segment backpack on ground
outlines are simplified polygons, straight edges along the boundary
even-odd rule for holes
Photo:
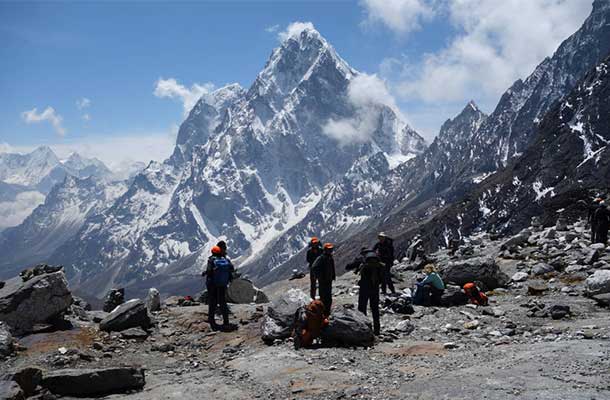
[[[226,287],[229,283],[231,275],[231,271],[232,267],[230,261],[225,258],[218,257],[213,259],[214,268],[213,269],[213,282],[215,286],[220,287]]]

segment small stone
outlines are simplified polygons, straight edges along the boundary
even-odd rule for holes
[[[524,272],[516,272],[511,278],[512,281],[515,282],[522,282],[528,279],[528,274]]]
[[[448,343],[444,343],[443,346],[446,349],[455,349],[459,347],[456,343],[452,342],[446,342]]]
[[[472,330],[477,329],[480,325],[480,324],[479,320],[472,320],[474,321],[469,321],[465,323],[464,324],[464,328],[467,329]]]

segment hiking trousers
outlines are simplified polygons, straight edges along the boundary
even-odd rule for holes
[[[381,287],[382,292],[386,295],[386,287],[389,288],[389,289],[391,293],[395,293],[395,289],[391,278],[391,269],[393,262],[392,260],[382,260],[383,264],[384,264],[383,271],[383,277]]]
[[[320,299],[324,305],[325,312],[325,316],[329,316],[331,311],[332,301],[332,282],[325,283],[327,282],[318,281],[319,287],[319,291]]]
[[[311,272],[311,267],[309,272],[310,278],[310,295],[311,299],[315,300],[316,296],[316,288],[317,280],[315,276],[316,275]]]
[[[358,310],[367,316],[367,305],[370,303],[371,312],[373,319],[374,334],[378,335],[380,331],[380,323],[379,300],[380,295],[379,290],[379,285],[365,284],[361,284],[359,288]]]
[[[219,307],[223,318],[223,323],[228,326],[229,322],[229,311],[226,299],[226,292],[227,288],[225,287],[208,286],[208,317],[210,325],[216,325],[215,320],[215,315],[217,307]]]
[[[597,229],[595,236],[595,243],[600,243],[607,244],[608,238],[608,227],[606,226],[598,226]]]

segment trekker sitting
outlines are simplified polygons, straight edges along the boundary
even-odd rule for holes
[[[296,324],[293,336],[294,342],[294,348],[298,350],[300,347],[310,347],[313,343],[320,335],[323,328],[328,325],[328,319],[325,318],[324,313],[325,310],[324,305],[320,300],[312,300],[308,305],[300,308],[297,312]]]
[[[226,299],[226,295],[227,287],[233,278],[234,267],[224,254],[222,248],[218,246],[214,246],[211,250],[212,254],[208,259],[207,268],[205,273],[206,277],[206,284],[208,292],[208,319],[210,326],[213,330],[233,330],[237,327],[229,323],[229,311]],[[219,327],[215,321],[215,313],[218,305],[223,316],[223,326]]]
[[[311,269],[315,275],[319,286],[320,299],[324,305],[325,309],[325,318],[330,315],[332,303],[332,283],[336,278],[335,265],[333,255],[334,245],[330,243],[326,243],[323,247],[322,255],[317,258],[314,262]]]
[[[488,306],[488,297],[479,289],[475,283],[469,282],[463,286],[464,291],[468,298],[471,304],[482,306]]]
[[[394,253],[393,241],[382,231],[378,236],[378,240],[373,249],[377,254],[380,260],[384,264],[383,275],[381,283],[381,289],[384,295],[386,295],[386,286],[392,294],[396,293],[391,277],[391,270],[395,258]]]
[[[310,241],[306,256],[310,277],[310,297],[315,300],[316,296],[316,277],[312,270],[312,265],[317,258],[322,254],[322,250],[320,242],[317,237],[312,237]]]
[[[423,280],[417,283],[416,292],[412,304],[428,306],[428,305],[439,306],[441,302],[441,297],[445,289],[445,285],[441,277],[436,272],[434,264],[427,264],[423,270],[426,276]]]
[[[361,249],[360,263],[355,267],[355,263],[351,263],[345,268],[349,270],[354,269],[354,273],[360,274],[359,287],[358,310],[366,315],[367,313],[367,306],[369,302],[373,319],[374,333],[377,337],[380,333],[380,321],[379,308],[380,284],[383,278],[383,272],[384,266],[380,261],[376,253],[373,251],[365,249]]]

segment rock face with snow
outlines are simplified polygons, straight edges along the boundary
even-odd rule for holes
[[[31,265],[43,262],[48,262],[50,256],[55,250],[68,241],[78,232],[87,218],[98,213],[114,201],[126,188],[123,183],[103,183],[94,178],[81,179],[68,175],[61,184],[54,187],[46,198],[44,204],[38,206],[19,226],[0,231],[0,251],[3,256],[0,262],[0,277],[8,278],[16,275],[24,265]],[[74,246],[72,242],[67,246]]]
[[[352,196],[339,195],[330,200],[328,195],[337,189],[352,190],[351,185],[361,179],[368,186],[354,189],[364,195],[375,189],[371,179],[389,168],[390,161],[412,157],[425,147],[423,139],[403,122],[389,105],[372,103],[363,106],[350,100],[350,84],[364,77],[339,57],[331,45],[314,29],[307,28],[286,39],[271,55],[266,65],[248,90],[232,84],[201,98],[181,127],[173,155],[165,163],[153,163],[135,178],[131,188],[108,209],[88,219],[75,238],[76,246],[67,245],[56,252],[54,258],[76,271],[72,276],[75,286],[98,295],[117,284],[128,285],[162,276],[167,286],[180,277],[198,275],[212,245],[221,238],[227,238],[231,253],[240,255],[239,263],[251,262],[259,257],[263,249],[301,221],[316,207],[340,210]],[[368,138],[348,143],[328,133],[329,124],[339,121],[351,121],[357,125],[365,114]],[[353,216],[371,214],[354,207]],[[326,220],[324,224],[335,225],[336,220]]]

